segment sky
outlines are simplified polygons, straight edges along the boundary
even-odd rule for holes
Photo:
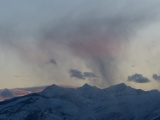
[[[160,27],[160,0],[97,0],[18,0],[1,0],[0,9],[0,84],[0,88],[7,88],[40,86],[54,84],[66,86],[80,86],[86,83],[100,87],[106,87],[120,83],[124,83],[135,88],[140,88],[146,90],[160,88],[160,67],[159,63],[160,59],[160,33],[159,35]]]

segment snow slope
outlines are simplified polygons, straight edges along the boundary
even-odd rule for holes
[[[7,99],[10,99],[14,97],[22,96],[27,95],[32,93],[36,93],[41,91],[45,89],[47,86],[40,86],[38,87],[23,88],[18,88],[10,89],[4,88],[6,89],[0,89],[0,101],[3,101]]]
[[[160,92],[155,90],[151,91],[147,91],[139,90],[129,87],[122,83],[108,88],[102,89],[86,84],[79,88],[66,88],[60,87],[56,85],[52,85],[43,90],[42,92],[28,95],[21,97],[15,98],[1,102],[0,103],[0,120],[160,120]]]

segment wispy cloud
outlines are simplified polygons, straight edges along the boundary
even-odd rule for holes
[[[63,70],[74,68],[75,64],[67,64],[76,59],[83,61],[81,62],[76,62],[77,66],[83,65],[98,76],[100,81],[109,85],[114,83],[120,76],[118,75],[123,68],[119,68],[121,63],[128,54],[128,50],[133,36],[135,36],[138,31],[156,21],[159,16],[160,11],[159,7],[160,3],[158,0],[155,2],[147,0],[124,0],[120,1],[112,0],[103,0],[99,1],[95,0],[79,0],[75,1],[73,0],[49,1],[51,0],[36,2],[16,2],[17,0],[9,4],[12,9],[8,11],[1,3],[0,11],[6,11],[6,14],[3,14],[0,26],[0,46],[2,46],[6,49],[0,51],[8,51],[13,57],[9,55],[5,58],[9,60],[13,59],[12,62],[15,62],[17,59],[21,61],[20,65],[29,68],[24,71],[35,75],[39,80],[43,74],[43,76],[49,76],[48,79],[57,76],[55,79],[59,78],[62,80],[67,78],[63,77],[69,75]],[[70,70],[71,77],[75,77],[83,79],[95,76],[90,73],[83,74],[82,71]],[[59,68],[55,70],[51,72],[53,68],[42,65],[48,61],[52,64],[56,65],[58,61]],[[56,70],[61,73],[58,77]],[[4,5],[8,5],[5,1]],[[18,5],[14,3],[20,3]]]
[[[40,42],[42,44],[51,43],[60,44],[63,46],[67,46],[72,52],[76,56],[84,60],[89,68],[93,71],[99,74],[102,80],[107,82],[108,84],[112,84],[118,78],[115,75],[116,72],[119,73],[118,68],[119,64],[121,64],[119,60],[122,56],[126,56],[128,47],[130,43],[131,37],[136,34],[136,31],[146,26],[156,19],[159,10],[157,9],[155,4],[150,2],[142,1],[128,1],[124,0],[120,5],[117,1],[110,2],[108,1],[98,2],[100,3],[94,1],[93,4],[98,8],[95,13],[94,10],[88,6],[85,13],[76,16],[76,13],[69,14],[59,21],[55,26],[54,22],[53,25],[43,30],[42,38]],[[105,4],[105,8],[99,7],[103,4]],[[118,8],[113,9],[114,4]],[[89,2],[84,2],[85,5]],[[143,3],[143,6],[138,5]]]

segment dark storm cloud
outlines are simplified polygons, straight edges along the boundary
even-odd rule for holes
[[[147,83],[151,81],[147,78],[145,77],[142,76],[144,75],[138,74],[136,72],[136,74],[129,76],[128,75],[128,80],[126,81],[130,82],[141,83]]]
[[[74,69],[72,69],[69,71],[70,77],[72,77],[84,80],[85,79],[81,71]]]
[[[94,73],[90,72],[84,72],[83,75],[85,78],[96,78],[97,77]]]
[[[70,75],[70,77],[72,77],[84,80],[88,78],[90,79],[98,77],[93,73],[91,72],[82,72],[78,70],[74,69],[70,69],[69,73]]]
[[[160,75],[154,74],[153,73],[152,77],[154,80],[159,81],[160,81]]]
[[[58,63],[54,60],[56,59],[50,59],[50,63],[51,63],[56,65]]]

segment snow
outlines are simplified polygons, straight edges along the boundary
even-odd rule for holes
[[[126,84],[119,84],[108,88],[102,89],[86,84],[85,85],[76,89],[72,88],[66,88],[60,87],[56,85],[52,85],[48,87],[43,91],[38,94],[34,94],[6,101],[0,103],[0,120],[7,120],[5,119],[14,120],[23,120],[21,119],[30,120],[34,119],[43,120],[100,120],[140,120],[152,120],[160,118],[160,103],[159,105],[160,97],[160,92],[155,90],[149,91],[138,90],[125,85]]]

